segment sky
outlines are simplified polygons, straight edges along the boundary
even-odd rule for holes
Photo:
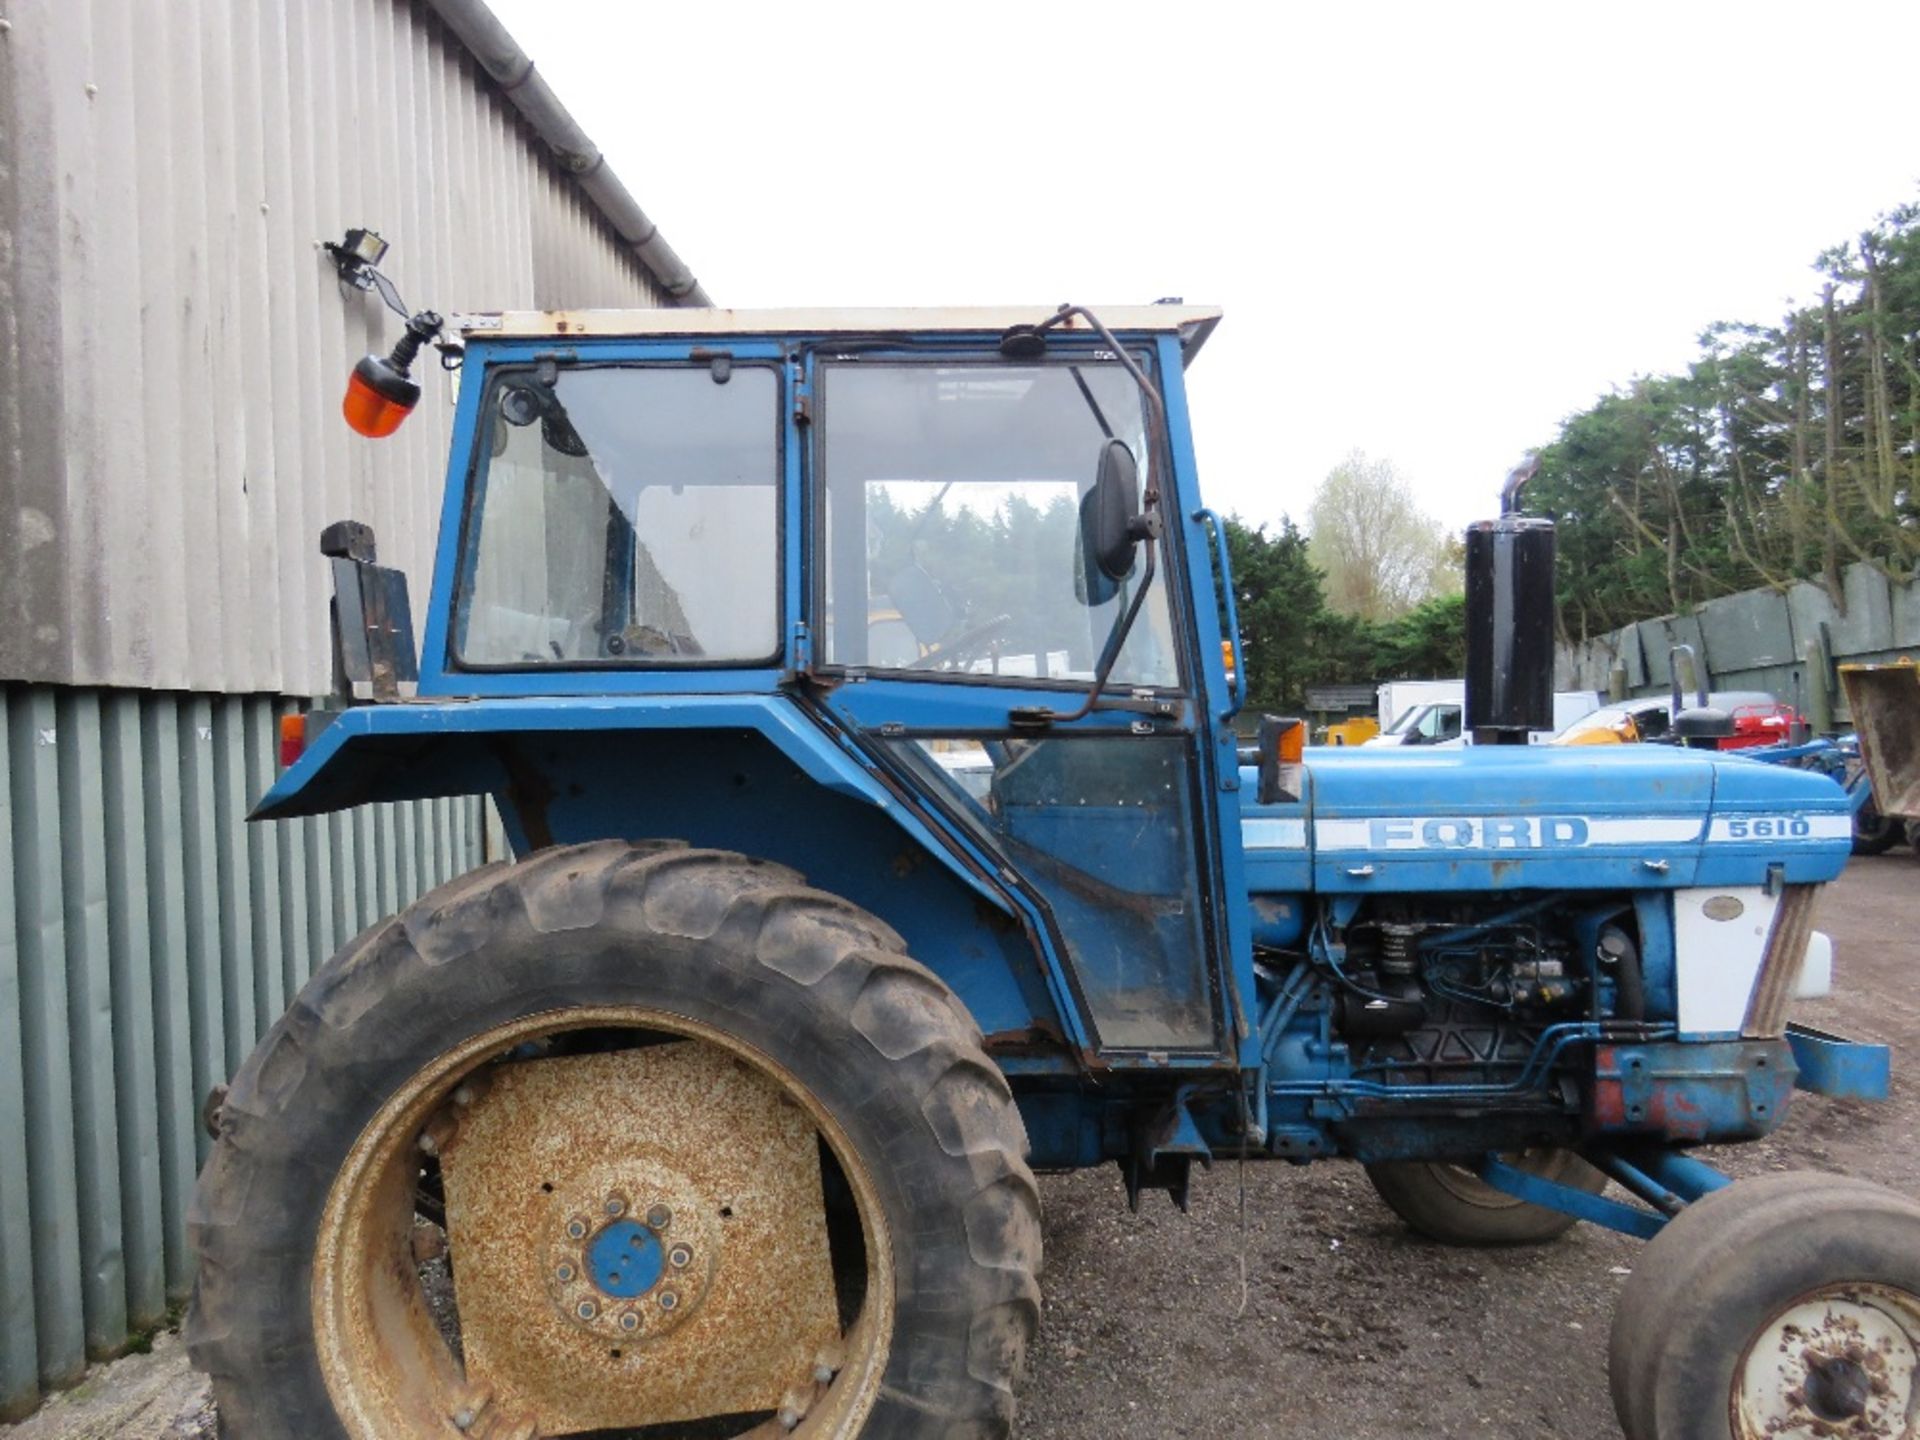
[[[1819,293],[1813,258],[1920,192],[1920,128],[1913,121],[1910,61],[1920,50],[1920,5],[1698,0],[1326,5],[972,0],[966,4],[489,0],[494,9],[719,305],[1130,304],[1168,296],[1225,307],[1225,318],[1187,377],[1205,499],[1254,523],[1305,518],[1315,486],[1351,450],[1394,463],[1426,510],[1452,528],[1492,513],[1506,472],[1570,416],[1635,376],[1683,368],[1713,320],[1771,321]]]

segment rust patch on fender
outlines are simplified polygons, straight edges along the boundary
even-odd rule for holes
[[[1051,1055],[1067,1051],[1069,1047],[1063,1034],[1053,1022],[1036,1020],[1026,1027],[995,1032],[984,1037],[983,1046],[991,1056],[1038,1056]]]

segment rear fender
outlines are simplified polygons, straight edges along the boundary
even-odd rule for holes
[[[1060,998],[1029,937],[975,861],[933,833],[867,766],[799,712],[773,696],[688,696],[646,702],[561,698],[455,701],[351,708],[327,725],[257,805],[254,819],[288,819],[373,803],[473,794],[492,795],[516,852],[595,839],[669,836],[789,864],[817,885],[875,913],[901,933],[912,952],[954,988],[989,1038],[1016,1036],[1021,1068],[1047,1068],[1041,1049],[1069,1064],[1069,1045],[1038,1044],[1051,1036],[1070,1043],[1078,1017],[1063,1022]]]

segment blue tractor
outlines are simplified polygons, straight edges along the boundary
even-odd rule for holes
[[[1527,747],[1550,689],[1551,529],[1514,513],[1469,532],[1471,749],[1301,753],[1298,726],[1267,719],[1244,751],[1224,528],[1201,500],[1183,379],[1219,314],[1171,303],[1120,310],[546,313],[469,316],[435,572],[417,655],[405,592],[362,526],[331,527],[337,661],[353,703],[304,717],[260,819],[425,797],[490,795],[515,857],[441,887],[357,938],[318,972],[231,1082],[192,1219],[200,1266],[189,1344],[238,1440],[539,1435],[981,1437],[1008,1435],[1042,1293],[1038,1172],[1117,1163],[1135,1204],[1218,1159],[1356,1160],[1411,1227],[1457,1244],[1543,1242],[1582,1219],[1652,1240],[1622,1300],[1611,1358],[1620,1419],[1630,1440],[1920,1435],[1920,1206],[1859,1182],[1802,1174],[1729,1184],[1692,1147],[1767,1135],[1798,1088],[1855,1096],[1885,1092],[1887,1053],[1791,1026],[1817,891],[1848,859],[1848,803],[1828,778],[1704,751]],[[347,416],[366,433],[390,432],[418,394],[406,372],[436,320],[358,368]]]

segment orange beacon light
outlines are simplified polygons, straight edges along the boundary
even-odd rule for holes
[[[367,438],[383,438],[394,433],[416,405],[422,390],[408,375],[421,346],[438,334],[443,326],[440,315],[425,310],[408,320],[406,330],[387,358],[369,353],[353,367],[342,404],[342,414],[351,428]]]

